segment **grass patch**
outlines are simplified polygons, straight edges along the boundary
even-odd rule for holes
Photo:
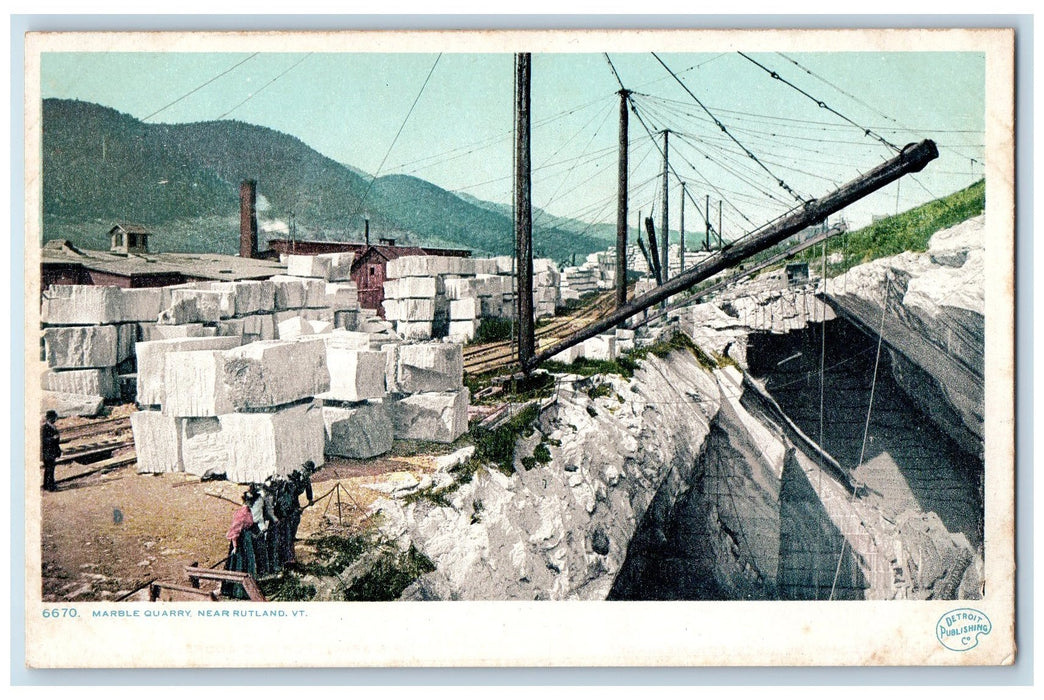
[[[369,572],[361,577],[346,591],[344,599],[348,601],[392,601],[397,600],[405,588],[422,575],[435,570],[433,563],[411,545],[408,551],[401,553],[388,554],[380,558]]]
[[[304,543],[314,547],[314,556],[311,561],[298,563],[293,570],[285,569],[279,577],[259,582],[262,591],[269,600],[289,601],[312,600],[316,594],[316,588],[302,581],[302,577],[308,575],[322,577],[339,575],[365,553],[374,547],[372,540],[365,536],[342,536],[330,535],[305,540]]]
[[[473,430],[473,438],[476,449],[475,458],[483,462],[491,464],[504,474],[509,475],[515,472],[513,464],[515,445],[519,437],[529,432],[539,413],[536,405],[528,405],[504,424],[494,429],[489,429],[478,427]]]
[[[638,364],[635,360],[633,354],[629,353],[620,355],[615,361],[595,360],[584,358],[580,358],[569,364],[552,361],[543,362],[542,366],[550,372],[561,374],[576,374],[580,376],[587,377],[597,374],[614,374],[628,378],[633,377],[634,371],[638,368]]]
[[[736,360],[728,356],[714,353],[713,358],[718,367],[722,367],[731,366],[741,370],[742,372],[742,369]]]
[[[297,575],[288,572],[279,578],[259,582],[259,586],[268,601],[305,601],[314,599],[317,590],[312,586],[302,583]]]
[[[410,457],[420,455],[440,456],[452,453],[469,443],[465,434],[452,443],[443,443],[415,440],[395,439],[391,450],[381,457]]]
[[[612,386],[608,383],[603,383],[593,387],[586,392],[591,399],[595,399],[607,397],[614,393]]]
[[[404,589],[421,575],[435,569],[431,561],[412,547],[406,552],[400,552],[392,546],[374,541],[366,536],[348,537],[327,536],[306,540],[315,547],[315,561],[300,563],[292,570],[285,569],[281,577],[261,582],[262,590],[270,601],[301,601],[314,599],[317,589],[301,579],[305,576],[327,577],[339,576],[363,555],[369,553],[377,554],[373,567],[344,591],[342,599],[346,601],[390,601],[398,599]]]
[[[967,188],[894,216],[883,219],[846,236],[836,236],[827,242],[827,255],[841,252],[842,262],[827,265],[827,274],[833,276],[840,274],[855,266],[878,258],[896,255],[906,251],[922,252],[926,250],[931,236],[939,231],[953,226],[982,213],[985,207],[985,181],[981,180]],[[821,259],[822,248],[818,246],[799,255],[797,259],[813,262]]]
[[[406,504],[416,503],[422,501],[427,501],[439,507],[450,507],[451,504],[447,497],[451,493],[455,491],[459,488],[459,484],[456,482],[440,488],[432,487],[427,489],[419,490],[404,496],[401,500]]]
[[[662,359],[679,350],[687,351],[694,355],[701,366],[709,370],[718,369],[719,363],[697,346],[688,335],[680,331],[676,331],[667,339],[634,351],[634,357],[644,359],[649,353]]]
[[[510,319],[492,318],[483,318],[483,319],[473,338],[467,345],[477,345],[496,342],[509,341],[512,336],[513,323]]]
[[[495,371],[476,376],[465,374],[464,383],[471,393],[473,404],[500,405],[506,401],[521,402],[528,401],[533,399],[550,397],[554,393],[555,377],[545,372],[535,372],[529,375],[513,380],[509,379],[497,385],[502,387],[503,391],[492,396],[476,399],[475,396],[481,391],[494,384],[493,380],[498,377]]]

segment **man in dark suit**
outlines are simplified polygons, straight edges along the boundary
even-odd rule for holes
[[[44,472],[43,489],[49,491],[56,491],[55,470],[56,462],[61,453],[59,432],[55,424],[58,417],[57,411],[47,410],[45,420],[41,426],[41,449]]]

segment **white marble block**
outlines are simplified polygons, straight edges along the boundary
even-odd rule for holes
[[[164,291],[160,288],[137,288],[135,289],[122,289],[120,294],[121,300],[121,320],[127,322],[156,322],[160,313],[164,307]]]
[[[384,397],[386,390],[386,353],[378,350],[362,349],[351,349],[333,344],[326,344],[327,363],[330,374],[330,389],[319,396],[324,399],[353,402]]]
[[[304,307],[306,299],[303,278],[293,277],[282,275],[277,275],[269,279],[274,284],[274,308],[279,311]]]
[[[323,306],[336,310],[356,310],[359,306],[357,285],[353,282],[334,282],[326,284]]]
[[[438,292],[435,277],[410,277],[397,280],[393,280],[395,294],[394,298],[403,299],[430,299],[435,297]]]
[[[584,343],[579,343],[561,351],[550,358],[552,361],[566,364],[570,364],[576,360],[584,357]]]
[[[103,368],[59,370],[48,371],[43,376],[43,389],[50,391],[74,394],[82,394],[102,397],[106,399],[114,399],[120,394],[116,375],[113,367]]]
[[[223,374],[229,398],[236,410],[281,406],[329,391],[330,379],[326,361],[326,348],[322,339],[303,339],[299,341],[261,341],[230,350],[223,354]]]
[[[118,351],[118,331],[115,325],[49,327],[44,330],[45,355],[48,366],[60,369],[110,367],[119,363]]]
[[[234,411],[224,380],[223,351],[203,350],[181,352],[170,352],[165,355],[165,390],[162,411],[166,415],[180,417],[213,417]]]
[[[233,318],[217,322],[214,326],[217,336],[226,336],[239,337],[242,345],[242,338],[244,334],[244,328],[245,324],[243,319]]]
[[[320,278],[326,281],[329,277],[332,261],[330,258],[319,255],[298,255],[292,254],[287,257],[287,276]]]
[[[615,335],[606,334],[593,337],[583,341],[584,353],[584,357],[593,360],[602,360],[611,361],[616,359],[616,339]]]
[[[220,337],[174,338],[137,343],[135,349],[137,360],[137,402],[142,405],[162,405],[165,399],[165,388],[166,354],[173,352],[199,350],[225,350],[237,347],[240,343],[240,338],[232,336]]]
[[[244,316],[252,314],[270,312],[274,309],[275,301],[275,284],[268,280],[245,280],[234,282],[215,282],[210,285],[210,290],[229,293],[234,297],[235,316]]]
[[[411,298],[398,300],[397,311],[399,320],[413,322],[418,321],[422,322],[426,321],[430,322],[434,319],[436,309],[434,299],[422,299]]]
[[[178,419],[163,414],[157,411],[138,411],[131,414],[130,419],[136,454],[137,472],[142,473],[160,473],[185,471],[182,460],[181,441]]]
[[[355,258],[355,254],[351,252],[342,252],[338,253],[331,253],[321,254],[316,257],[330,259],[330,267],[326,279],[331,282],[347,282],[351,280],[351,271]]]
[[[98,416],[102,411],[104,404],[104,400],[101,396],[95,395],[74,394],[61,392],[43,391],[41,397],[41,410],[55,410],[59,417],[79,416],[90,417]]]
[[[181,302],[194,299],[196,303],[197,318],[192,320],[208,323],[235,316],[235,295],[229,291],[224,291],[189,289],[171,289],[171,307],[177,306]]]
[[[116,323],[122,320],[122,305],[120,288],[114,286],[108,287],[85,285],[51,285],[43,292],[41,321],[45,324],[58,325],[95,325]]]
[[[376,402],[350,407],[324,406],[322,410],[325,432],[325,454],[357,459],[367,459],[387,452],[393,447],[394,427],[384,403]]]
[[[481,315],[481,305],[478,298],[474,297],[458,299],[449,302],[449,317],[451,321],[464,321],[473,320]]]
[[[305,294],[304,307],[312,309],[325,308],[326,290],[327,283],[325,280],[316,278],[301,278]]]
[[[470,341],[474,338],[479,326],[479,321],[474,319],[472,320],[450,320],[448,328],[448,337],[458,343],[465,343]]]
[[[142,342],[179,338],[196,337],[210,337],[217,334],[217,328],[210,326],[205,326],[201,323],[190,323],[178,325],[162,325],[154,323],[138,323]]]
[[[269,476],[285,476],[300,468],[303,463],[310,460],[317,466],[324,464],[325,433],[322,412],[318,405],[311,403],[290,406],[274,412],[258,413],[234,413],[221,416],[219,420],[228,451],[225,473],[230,481],[241,483],[261,482]]]
[[[116,326],[117,336],[117,344],[116,348],[117,358],[117,364],[125,360],[134,356],[135,346],[138,340],[138,325],[135,323],[124,323]]]
[[[364,350],[371,349],[371,334],[362,332],[340,329],[336,329],[331,333],[324,336],[323,340],[327,348],[331,348]]]
[[[445,296],[451,300],[456,300],[479,296],[478,289],[478,283],[476,278],[453,278],[444,280]]]
[[[219,417],[195,417],[174,419],[178,422],[183,471],[200,477],[209,472],[226,473],[229,459],[229,437],[223,430]]]
[[[424,343],[399,346],[398,350],[397,373],[396,383],[400,391],[408,393],[448,391],[456,390],[463,386],[463,367],[462,346],[457,343]]]
[[[407,340],[426,340],[432,338],[432,329],[433,325],[432,321],[405,321],[401,320],[396,323],[395,330],[398,335]]]
[[[278,323],[277,330],[277,337],[281,340],[288,340],[297,338],[303,335],[311,335],[313,332],[312,322],[301,316],[293,316]]]
[[[453,442],[468,430],[467,412],[469,400],[469,394],[467,388],[452,392],[439,392],[414,394],[393,402],[391,408],[396,438],[447,443]]]
[[[498,273],[498,268],[496,260],[491,258],[477,258],[472,260],[475,275],[494,275]]]

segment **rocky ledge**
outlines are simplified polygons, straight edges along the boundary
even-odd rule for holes
[[[649,356],[631,379],[610,375],[587,378],[572,376],[560,380],[555,400],[541,412],[533,433],[520,440],[515,452],[515,474],[508,476],[492,468],[481,468],[472,479],[447,495],[449,506],[421,498],[409,502],[387,499],[377,502],[383,535],[396,540],[402,550],[412,544],[435,564],[436,570],[423,576],[402,594],[404,599],[514,599],[605,600],[627,555],[628,546],[655,497],[672,504],[687,487],[720,406],[720,387],[711,373],[700,366],[692,352],[676,351],[664,359]],[[551,456],[545,463],[525,458],[538,451]]]
[[[882,336],[892,355],[895,380],[928,415],[968,453],[981,459],[983,450],[984,376],[984,217],[980,216],[934,234],[925,253],[907,252],[854,267],[843,275],[826,282],[824,296],[835,309],[875,334],[883,328]]]

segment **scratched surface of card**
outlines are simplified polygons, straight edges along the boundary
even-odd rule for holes
[[[26,543],[26,656],[30,668],[296,666],[613,666],[1002,665],[1014,662],[1014,82],[1012,30],[924,30],[31,34],[26,39]]]

